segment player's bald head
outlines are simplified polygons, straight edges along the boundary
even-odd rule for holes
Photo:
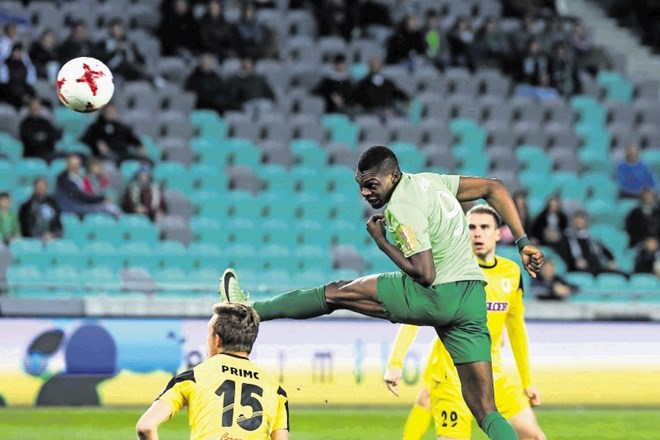
[[[379,173],[390,173],[395,171],[399,171],[399,167],[398,160],[394,152],[386,146],[379,145],[370,147],[361,155],[357,165],[357,172],[362,173],[366,171],[376,171]]]

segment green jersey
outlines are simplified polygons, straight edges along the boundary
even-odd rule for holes
[[[433,285],[462,281],[477,280],[485,282],[486,278],[472,252],[467,221],[460,204],[455,196],[458,190],[460,175],[442,175],[431,173],[421,173],[415,174],[403,173],[401,180],[394,191],[385,211],[385,218],[394,243],[407,257],[429,249],[432,251],[436,273]]]

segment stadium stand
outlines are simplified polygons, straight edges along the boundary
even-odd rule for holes
[[[379,75],[403,91],[410,99],[366,112],[349,105],[344,113],[326,113],[326,101],[312,92],[325,72],[331,72],[335,55],[346,55],[352,87],[367,76],[371,58],[384,56],[393,27],[358,22],[347,34],[337,34],[317,20],[316,2],[299,2],[298,9],[289,8],[287,0],[257,11],[258,37],[244,46],[254,50],[243,54],[239,46],[211,54],[218,59],[217,74],[225,85],[238,80],[256,84],[263,80],[273,95],[242,103],[242,96],[232,96],[225,107],[197,108],[197,96],[183,88],[201,50],[195,41],[181,41],[178,46],[157,32],[174,20],[170,1],[76,1],[54,3],[7,1],[0,4],[3,21],[18,24],[17,37],[2,36],[1,49],[14,41],[33,42],[47,29],[53,30],[59,45],[79,18],[86,22],[93,44],[107,38],[107,27],[113,18],[122,16],[129,40],[143,59],[148,78],[130,80],[118,76],[114,101],[121,119],[135,131],[153,164],[153,178],[161,190],[167,211],[151,220],[139,214],[123,214],[116,219],[102,214],[62,214],[63,238],[49,241],[22,238],[11,241],[0,257],[0,284],[10,297],[59,297],[142,292],[183,296],[201,294],[228,263],[238,266],[257,294],[268,294],[271,289],[396,269],[370,242],[361,224],[370,212],[360,200],[352,177],[356,158],[369,144],[386,143],[398,154],[404,170],[414,172],[425,170],[500,177],[511,190],[526,190],[531,217],[537,217],[550,195],[557,194],[567,215],[584,208],[590,214],[591,232],[612,252],[622,271],[633,272],[638,249],[629,249],[623,223],[636,202],[619,199],[613,168],[630,144],[640,145],[642,160],[660,177],[659,75],[635,78],[625,74],[625,55],[610,52],[598,71],[571,64],[564,73],[575,71],[581,84],[576,94],[564,96],[542,78],[535,84],[520,83],[515,71],[500,66],[517,65],[516,38],[528,31],[545,43],[552,35],[543,34],[547,21],[559,20],[558,38],[574,53],[580,50],[572,31],[583,24],[575,17],[538,15],[527,28],[522,18],[503,16],[501,3],[495,0],[447,1],[410,1],[405,13],[421,17],[431,8],[439,15],[441,30],[447,34],[458,20],[468,20],[476,30],[487,18],[493,19],[507,46],[492,67],[481,62],[485,44],[475,32],[474,44],[452,45],[450,65],[442,65],[413,50],[396,64],[385,65]],[[52,189],[64,160],[24,159],[17,126],[26,112],[0,103],[0,190],[12,193],[15,209],[29,197],[33,178],[45,175]],[[614,274],[566,273],[560,254],[546,248],[566,278],[581,288],[571,301],[642,301],[660,291],[660,253],[655,256],[655,276],[650,273]],[[53,122],[64,134],[55,146],[57,154],[90,156],[90,149],[79,140],[95,118],[57,106],[51,76],[32,83],[33,93],[43,101]],[[117,204],[129,181],[145,163],[132,159],[103,165],[113,185],[108,194]],[[242,1],[225,1],[223,12],[227,21],[238,24]],[[192,20],[200,20],[206,14],[206,2],[190,2]],[[382,0],[395,24],[403,17],[395,1]],[[239,56],[256,56],[254,73],[244,73]],[[660,226],[656,224],[654,235],[660,240]]]

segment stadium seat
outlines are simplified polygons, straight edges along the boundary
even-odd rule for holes
[[[550,171],[552,166],[552,162],[541,147],[529,145],[521,145],[515,149],[515,154],[519,162],[525,170],[531,170],[538,172],[546,173]]]
[[[426,165],[427,159],[424,153],[416,148],[414,144],[406,142],[392,142],[389,146],[394,152],[399,160],[401,168],[406,171],[415,173],[424,171]]]
[[[209,165],[205,164],[192,165],[189,172],[193,188],[197,191],[224,191],[229,187],[228,177],[222,168],[214,164]]]
[[[607,116],[607,109],[592,97],[584,95],[570,97],[570,103],[579,115],[579,123],[602,127],[605,124]]]
[[[116,244],[123,242],[123,234],[121,230],[118,226],[118,222],[108,215],[104,214],[87,214],[84,219],[81,227],[88,241],[104,241]]]
[[[619,274],[609,273],[602,273],[596,277],[596,288],[601,292],[606,292],[617,293],[626,292],[628,289],[628,282],[625,276]]]
[[[46,293],[43,284],[42,278],[43,268],[35,265],[12,265],[7,268],[6,278],[11,296],[46,296]]]
[[[214,139],[223,139],[227,137],[229,125],[222,119],[218,115],[214,110],[201,110],[197,109],[192,111],[190,115],[190,120],[194,130],[199,137],[206,137]]]
[[[590,273],[582,272],[570,272],[563,275],[567,281],[576,285],[579,287],[580,291],[591,291],[595,289],[596,285],[594,277]]]
[[[30,186],[36,177],[49,177],[49,170],[48,165],[44,160],[35,158],[25,158],[16,163],[14,172],[17,174],[17,184],[24,186]]]
[[[82,253],[85,259],[87,266],[91,268],[98,267],[108,267],[115,270],[123,267],[123,259],[121,255],[120,256],[117,249],[112,243],[104,242],[93,242],[85,245],[82,249]]]
[[[4,132],[0,132],[0,157],[4,156],[11,161],[16,163],[22,158],[23,154],[23,147],[21,142],[10,134]]]
[[[121,231],[123,239],[128,242],[135,241],[143,241],[154,245],[158,240],[159,236],[159,231],[155,224],[150,221],[149,218],[141,214],[124,214],[118,221],[118,226]]]
[[[117,248],[117,251],[120,255],[122,259],[122,267],[131,268],[143,267],[149,270],[158,268],[158,258],[160,257],[153,252],[153,246],[146,242],[130,242],[132,243],[127,243]]]
[[[630,286],[630,290],[635,293],[647,295],[654,295],[660,297],[660,279],[656,276],[652,274],[639,273],[635,273],[631,275],[629,284]]]
[[[192,177],[183,163],[161,163],[154,169],[154,179],[162,184],[167,189],[176,189],[186,193],[191,192],[194,190]]]
[[[68,134],[73,138],[77,139],[81,137],[88,126],[95,119],[86,114],[74,112],[62,106],[54,109],[54,116],[57,123],[63,130],[64,132]]]
[[[80,263],[80,252],[81,250],[75,242],[67,240],[52,240],[47,242],[44,251],[51,259],[51,264],[56,266],[61,265],[68,265],[75,266]]]
[[[62,266],[52,267],[45,270],[43,274],[42,281],[52,290],[57,289],[63,292],[67,292],[66,296],[71,297],[77,297],[82,291],[82,282],[86,280],[80,276],[80,270],[75,265],[60,265]]]
[[[229,262],[228,258],[226,257],[222,247],[212,241],[207,243],[192,243],[188,249],[188,257],[191,261],[191,264],[194,269],[201,270],[212,270],[216,272],[215,276],[217,280],[224,268],[228,266]]]
[[[169,270],[176,269],[189,270],[193,268],[193,263],[189,256],[185,246],[181,243],[177,241],[160,241],[153,246],[153,253],[156,257],[156,267],[161,270]]]
[[[47,255],[44,249],[42,241],[38,239],[24,238],[20,238],[12,241],[9,245],[9,249],[11,253],[13,265],[26,266],[48,267],[51,263],[51,256]]]
[[[628,103],[632,99],[634,87],[633,83],[625,78],[621,73],[614,71],[601,71],[598,73],[597,80],[598,84],[605,90],[607,99],[612,100],[616,100]]]
[[[91,294],[95,295],[109,293],[113,293],[119,290],[121,285],[121,280],[118,269],[106,266],[97,266],[82,272],[82,282],[83,288]]]
[[[615,182],[606,174],[600,173],[589,173],[584,175],[581,180],[591,198],[606,201],[610,201],[616,199],[618,195],[618,188]]]
[[[307,139],[298,139],[291,142],[291,150],[298,165],[313,168],[322,168],[328,165],[329,154],[326,150],[322,149],[316,141]]]

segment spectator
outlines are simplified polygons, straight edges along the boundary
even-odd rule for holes
[[[4,25],[4,34],[0,38],[0,63],[7,59],[10,55],[14,46],[22,41],[19,40],[17,23],[9,22]]]
[[[578,68],[589,71],[592,75],[596,75],[599,70],[612,68],[612,64],[606,53],[600,48],[593,44],[593,40],[583,23],[578,21],[574,26],[571,33],[570,41],[575,52],[575,58],[578,64]]]
[[[94,123],[88,126],[87,130],[81,138],[82,142],[88,145],[94,157],[106,160],[114,161],[118,164],[127,159],[133,159],[145,161],[151,163],[152,161],[147,157],[146,150],[137,136],[131,127],[119,121],[116,108],[113,104],[109,104],[102,111]]]
[[[369,60],[369,72],[367,76],[358,83],[354,92],[353,97],[354,102],[367,111],[385,110],[393,107],[398,103],[404,102],[408,100],[408,96],[391,81],[383,76],[381,72],[382,66],[382,60],[378,57],[374,57]]]
[[[532,231],[533,222],[528,208],[527,195],[526,191],[517,191],[512,194],[513,200],[519,214],[523,227],[525,231]],[[507,225],[503,225],[500,230],[501,236],[499,243],[513,245],[515,240],[512,233]]]
[[[562,210],[560,201],[558,196],[554,195],[548,199],[544,208],[535,221],[532,230],[532,236],[537,239],[540,244],[549,246],[557,249],[565,239],[564,232],[568,225],[568,219],[566,215]]]
[[[72,23],[70,34],[66,41],[61,44],[57,50],[60,58],[60,64],[64,64],[73,58],[85,56],[95,56],[93,42],[88,38],[88,29],[86,24],[83,20],[79,20]]]
[[[122,78],[127,81],[142,80],[152,81],[152,77],[146,71],[145,59],[134,44],[127,39],[124,26],[119,19],[115,18],[109,21],[108,28],[108,36],[97,44],[97,50],[99,59],[104,62],[113,73],[114,76]]]
[[[140,169],[129,183],[123,198],[122,208],[124,212],[134,214],[132,213],[147,215],[152,222],[164,214],[166,209],[162,192],[160,187],[154,182],[151,174],[149,168],[145,167]]]
[[[312,93],[322,96],[325,100],[326,106],[326,111],[330,113],[346,113],[351,102],[352,86],[346,56],[341,54],[334,57],[333,70],[329,71],[314,89]]]
[[[222,3],[220,0],[210,0],[207,4],[207,10],[199,25],[200,31],[200,38],[201,48],[205,51],[215,55],[221,61],[227,58],[235,56],[237,52],[237,42],[238,36],[236,27],[225,19]]]
[[[645,187],[653,190],[657,190],[657,180],[649,166],[644,162],[640,160],[640,153],[637,144],[630,144],[625,151],[625,160],[619,162],[616,171],[616,177],[619,188],[619,196],[623,197],[638,198]]]
[[[573,215],[572,222],[572,226],[566,229],[566,237],[559,249],[560,254],[567,264],[569,271],[589,272],[595,275],[602,273],[608,272],[625,274],[617,269],[617,263],[612,252],[599,240],[593,238],[588,227],[588,214],[584,211],[578,211]]]
[[[24,105],[27,101],[35,96],[33,85],[36,81],[36,71],[34,66],[24,52],[22,43],[17,43],[13,47],[10,55],[0,66],[0,99],[4,100],[18,109]]]
[[[541,45],[538,39],[534,38],[528,42],[526,53],[519,59],[518,66],[517,77],[518,81],[532,86],[545,87],[549,87],[549,79],[548,72],[549,62],[545,54],[543,53]]]
[[[560,16],[553,16],[547,20],[543,31],[539,36],[543,47],[546,52],[551,52],[555,48],[557,44],[566,44],[568,41],[567,35],[563,28],[563,23]]]
[[[29,54],[32,61],[36,69],[38,78],[46,80],[52,83],[56,81],[57,74],[60,67],[60,57],[58,49],[56,45],[55,35],[52,29],[46,28],[41,34],[38,40],[33,42],[30,47]]]
[[[107,193],[110,188],[110,181],[105,173],[101,162],[97,159],[92,159],[89,163],[87,172],[83,179],[83,191],[89,195],[101,195],[107,197]]]
[[[265,48],[267,41],[268,32],[262,24],[257,21],[256,12],[256,7],[252,1],[244,1],[241,6],[241,10],[240,17],[236,25],[241,56],[244,57],[259,58],[265,55]]]
[[[426,17],[425,34],[424,36],[426,45],[426,55],[429,60],[436,65],[439,69],[443,69],[450,64],[451,58],[449,44],[445,34],[440,27],[440,20],[437,12],[431,9],[432,10],[427,11]]]
[[[577,69],[573,61],[568,54],[565,43],[559,41],[552,49],[552,56],[549,61],[548,72],[550,86],[556,89],[558,93],[566,97],[569,97],[575,94],[579,94],[581,90],[581,85]]]
[[[29,104],[29,114],[21,121],[19,129],[20,137],[23,144],[23,155],[27,158],[40,158],[48,162],[57,156],[55,148],[56,143],[62,136],[62,130],[56,127],[44,114],[40,99],[32,99]]]
[[[369,26],[374,25],[390,27],[392,26],[392,21],[390,15],[390,11],[384,2],[376,0],[364,0],[357,3],[352,10],[355,17],[355,22],[364,32]]]
[[[536,278],[532,278],[531,285],[531,290],[534,297],[541,300],[565,300],[579,291],[578,286],[567,281],[556,273],[556,266],[554,260],[548,259],[541,268]]]
[[[66,169],[59,174],[57,178],[56,198],[63,212],[72,212],[81,216],[91,213],[102,213],[111,215],[117,218],[120,214],[119,208],[108,200],[105,195],[100,194],[96,195],[91,195],[85,192],[85,187],[84,180],[80,172],[81,162],[79,156],[75,155],[71,155],[67,160],[67,164]]]
[[[317,14],[317,21],[319,28],[319,34],[322,36],[342,36],[346,41],[350,39],[355,24],[353,19],[352,8],[349,1],[343,0],[323,0]]]
[[[21,236],[17,215],[12,211],[11,207],[12,203],[10,194],[7,192],[0,192],[0,240],[6,244]]]
[[[510,51],[506,37],[500,30],[498,21],[493,17],[487,17],[478,31],[476,35],[474,47],[475,47],[476,58],[479,59],[479,66],[495,68],[500,68],[503,61],[510,59]]]
[[[522,28],[514,31],[510,35],[510,45],[514,53],[519,55],[525,53],[527,49],[528,42],[537,37],[538,33],[533,15],[525,15],[522,21]]]
[[[650,273],[660,277],[660,247],[658,239],[654,237],[649,237],[643,240],[635,260],[634,273]]]
[[[192,57],[192,53],[199,47],[199,30],[191,11],[190,5],[187,0],[170,0],[162,3],[162,16],[158,31],[163,55],[169,56],[176,55],[182,56],[188,59]]]
[[[48,194],[48,184],[46,179],[42,178],[36,178],[33,183],[33,192],[30,198],[22,204],[19,210],[19,217],[22,235],[26,237],[48,240],[62,236],[62,225],[60,219],[60,207],[56,200]]]
[[[630,211],[625,220],[625,227],[629,237],[629,247],[634,247],[649,237],[656,237],[660,238],[660,206],[655,193],[651,189],[645,188],[641,193],[639,205]]]
[[[241,59],[241,69],[227,81],[227,89],[230,96],[230,104],[233,109],[241,109],[244,104],[249,101],[259,99],[273,100],[275,96],[270,86],[264,76],[256,73],[254,67],[254,58],[250,56],[246,56]]]
[[[185,89],[194,92],[196,96],[196,108],[201,109],[209,109],[214,110],[219,113],[223,113],[228,105],[227,98],[227,89],[224,82],[216,70],[216,61],[213,55],[209,53],[205,53],[200,56],[198,65],[193,71],[187,79],[185,83]]]
[[[467,17],[459,16],[455,21],[448,35],[448,39],[450,47],[452,60],[452,65],[467,68],[474,69],[478,63],[475,58],[474,45],[474,33],[470,22]]]
[[[417,16],[414,14],[407,14],[387,41],[387,49],[386,64],[406,63],[413,67],[420,63],[419,57],[425,55],[426,49],[424,34],[421,30],[419,25]]]

